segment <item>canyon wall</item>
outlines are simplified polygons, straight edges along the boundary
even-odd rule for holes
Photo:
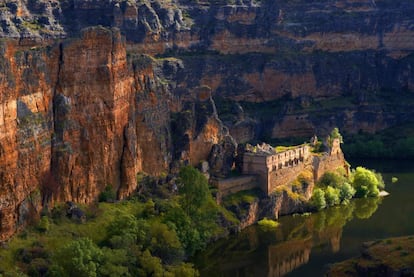
[[[0,240],[7,238],[30,219],[56,201],[74,201],[80,203],[89,203],[96,200],[99,194],[107,186],[113,187],[121,199],[130,195],[137,186],[136,176],[140,171],[152,175],[164,174],[174,170],[182,163],[198,164],[200,160],[207,160],[212,146],[224,140],[228,133],[213,109],[214,103],[208,94],[189,102],[172,95],[156,74],[162,64],[147,56],[138,55],[127,58],[125,43],[118,29],[109,29],[101,27],[92,27],[82,31],[80,38],[55,44],[48,47],[24,47],[11,40],[0,45],[2,53],[0,79],[1,94],[0,187]],[[172,123],[172,114],[186,114],[187,125],[181,126],[181,131],[171,135]],[[183,142],[181,135],[186,138]]]
[[[298,1],[193,1],[99,0],[47,1],[4,0],[0,4],[0,184],[0,240],[5,239],[49,202],[69,200],[86,203],[93,201],[106,185],[112,186],[121,198],[129,195],[136,188],[136,173],[141,172],[156,175],[174,172],[182,163],[196,165],[202,160],[209,160],[212,171],[219,176],[227,175],[233,161],[236,143],[296,136],[326,135],[334,126],[348,132],[372,132],[412,121],[414,97],[413,51],[414,47],[413,2],[388,0]]]

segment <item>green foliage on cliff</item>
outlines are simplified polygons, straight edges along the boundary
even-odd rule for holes
[[[332,146],[333,140],[335,139],[339,139],[340,143],[343,143],[343,138],[341,134],[339,133],[339,129],[335,127],[332,131],[328,138],[328,145],[331,146]]]
[[[171,193],[169,198],[159,198],[148,195],[117,203],[98,203],[88,208],[84,207],[85,213],[89,215],[86,223],[80,224],[71,220],[65,216],[65,206],[57,206],[59,211],[52,212],[53,217],[43,217],[39,224],[25,231],[25,235],[14,237],[9,244],[9,249],[0,251],[0,274],[15,276],[18,272],[34,276],[199,276],[191,264],[183,262],[186,258],[205,247],[209,241],[225,235],[229,232],[218,224],[229,217],[215,202],[211,196],[204,176],[194,168],[184,167],[180,173],[179,194]],[[15,257],[22,257],[18,262]]]
[[[198,209],[204,205],[207,201],[211,199],[211,194],[209,194],[208,181],[199,171],[192,167],[186,166],[181,169],[179,175],[179,192],[181,196],[180,203],[186,213],[190,216],[196,213]]]
[[[325,208],[326,207],[325,194],[324,190],[320,189],[321,188],[316,188],[313,192],[313,194],[311,200],[311,205],[315,207],[317,210],[321,210]]]

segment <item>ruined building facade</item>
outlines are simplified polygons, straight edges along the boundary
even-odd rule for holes
[[[305,162],[307,162],[310,156],[309,146],[305,144],[280,152],[276,152],[275,150],[267,148],[264,152],[261,148],[255,152],[248,152],[244,153],[243,162],[243,174],[257,175],[260,188],[267,194],[270,194],[277,186],[285,184],[292,180],[284,178],[284,176],[293,174],[296,179],[297,174],[295,172],[303,170]]]

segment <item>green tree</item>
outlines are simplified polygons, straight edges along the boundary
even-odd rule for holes
[[[107,185],[104,190],[99,195],[99,202],[114,202],[116,199],[116,193],[114,189],[111,185]]]
[[[107,240],[112,248],[124,248],[128,247],[128,245],[132,244],[136,244],[138,239],[138,234],[140,230],[138,226],[138,221],[133,215],[125,213],[118,213],[114,220],[110,222],[107,228]]]
[[[325,196],[325,192],[321,189],[320,188],[316,188],[313,192],[313,194],[311,200],[311,205],[315,207],[317,210],[321,210],[325,208],[326,206]]]
[[[186,213],[191,216],[205,203],[206,203],[211,196],[209,191],[207,179],[199,171],[194,168],[189,166],[185,166],[180,170],[179,175],[179,192],[181,196],[181,205]]]
[[[355,190],[348,182],[346,182],[340,187],[339,188],[339,197],[341,202],[344,203],[345,201],[345,203],[354,197],[356,191]]]
[[[182,247],[175,230],[170,230],[166,224],[156,221],[151,224],[150,230],[151,244],[149,249],[153,255],[159,257],[165,263],[170,264],[178,260],[183,258],[183,251]]]
[[[128,264],[129,262],[127,252],[125,249],[112,249],[104,247],[102,250],[103,252],[102,264],[99,269],[99,276],[109,276],[107,277],[116,276],[131,276],[128,269]]]
[[[325,188],[329,186],[336,188],[337,188],[341,187],[344,183],[345,181],[345,177],[341,176],[338,174],[334,172],[326,172],[321,178],[318,182],[318,186],[321,187]]]
[[[164,270],[162,266],[161,259],[157,257],[152,256],[149,250],[145,250],[138,258],[139,268],[138,275],[141,276],[151,276],[160,277],[164,276],[165,271]]]
[[[102,258],[103,254],[101,250],[88,238],[81,238],[81,239],[73,241],[68,244],[59,250],[56,255],[55,258],[58,266],[64,271],[60,273],[64,276],[94,277],[96,277],[98,273],[98,269],[100,265]]]
[[[354,173],[353,174],[353,187],[355,188],[356,192],[356,197],[374,197],[379,195],[379,191],[380,181],[377,177],[375,172],[369,170],[363,167],[357,167]]]
[[[339,190],[334,188],[330,186],[328,186],[325,191],[325,197],[326,205],[329,206],[334,206],[339,204],[340,202],[339,194]]]
[[[334,139],[339,139],[340,143],[343,143],[343,138],[339,131],[339,130],[336,126],[332,131],[330,135],[328,137],[328,143],[331,148]]]
[[[189,216],[185,213],[181,207],[177,205],[176,207],[171,207],[165,216],[165,222],[171,229],[175,230],[181,242],[183,247],[188,255],[193,255],[197,250],[201,250],[205,245],[206,243],[201,237],[198,230],[199,225],[194,224]]]

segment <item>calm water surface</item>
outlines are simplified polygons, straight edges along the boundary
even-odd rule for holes
[[[351,161],[353,165],[362,165],[376,170],[382,173],[386,184],[386,189],[391,195],[381,199],[360,199],[352,201],[350,205],[331,208],[308,216],[289,216],[280,218],[280,225],[276,230],[268,231],[256,226],[250,227],[238,234],[214,243],[205,251],[195,258],[195,262],[202,276],[280,276],[284,275],[293,276],[322,276],[329,264],[358,255],[360,246],[363,242],[393,236],[414,235],[414,162],[400,161]],[[392,175],[399,179],[397,183],[391,184]]]

